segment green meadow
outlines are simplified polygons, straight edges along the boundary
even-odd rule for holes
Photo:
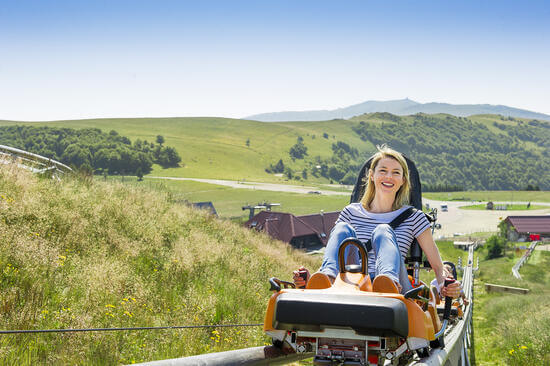
[[[181,203],[185,201],[190,203],[211,201],[220,217],[242,221],[247,221],[249,210],[243,211],[242,207],[248,205],[255,205],[266,202],[281,204],[272,208],[273,211],[289,212],[295,215],[301,215],[312,214],[322,212],[339,211],[349,203],[350,195],[336,195],[306,194],[260,190],[233,188],[225,186],[200,182],[167,180],[148,178],[139,183],[135,177],[124,177],[124,183],[137,187],[141,187],[169,194],[172,200]],[[121,177],[109,177],[109,181],[122,181]],[[98,181],[104,178],[97,178]]]
[[[424,192],[423,196],[429,199],[444,201],[483,201],[506,202],[550,202],[550,191],[460,191],[458,192]]]
[[[519,270],[523,280],[515,279],[512,275],[511,270],[513,266],[520,258],[524,251],[508,251],[505,257],[489,260],[483,260],[487,250],[481,249],[477,253],[480,257],[480,268],[476,276],[474,290],[475,301],[474,308],[474,332],[476,360],[476,365],[550,365],[550,312],[547,305],[550,300],[550,252],[542,251],[535,251],[529,261]],[[486,293],[484,283],[489,283],[530,289],[530,293],[526,295],[495,293]]]
[[[539,205],[530,205],[527,208],[527,204],[507,204],[506,206],[506,210],[502,210],[505,211],[516,211],[535,210],[544,209],[548,207],[549,206]],[[486,204],[479,204],[475,205],[461,206],[460,209],[467,210],[487,210],[486,208]]]
[[[305,166],[303,161],[291,161],[288,152],[290,147],[296,143],[298,136],[302,136],[307,147],[309,156],[318,156],[328,159],[332,153],[331,145],[338,140],[357,147],[362,152],[375,150],[373,145],[363,141],[350,128],[356,123],[345,120],[301,123],[267,123],[237,119],[198,117],[188,118],[160,118],[98,119],[42,122],[32,122],[33,127],[41,125],[72,128],[98,128],[106,132],[114,130],[134,141],[138,139],[154,142],[157,135],[164,135],[166,145],[176,148],[182,159],[181,167],[164,169],[156,165],[150,175],[155,176],[184,177],[242,180],[252,180],[266,182],[282,182],[286,179],[265,172],[265,168],[283,158],[285,164],[300,172]],[[0,121],[0,125],[21,124],[25,122],[12,122]],[[327,182],[310,176],[310,181]],[[323,133],[327,134],[329,138],[323,138]],[[249,146],[245,145],[249,138]]]
[[[530,182],[534,188],[537,184],[544,188],[546,172],[545,157],[548,153],[546,146],[534,142],[545,129],[539,126],[531,126],[528,120],[518,119],[507,121],[496,115],[469,116],[467,120],[442,114],[399,117],[404,129],[413,134],[400,141],[394,141],[388,131],[400,131],[400,126],[394,120],[396,116],[379,113],[358,116],[350,119],[313,122],[279,122],[267,123],[248,120],[206,117],[166,118],[134,118],[100,119],[34,122],[0,121],[0,126],[25,124],[35,126],[65,127],[78,129],[87,128],[98,128],[105,132],[114,130],[134,142],[138,139],[154,142],[158,134],[164,136],[166,146],[174,147],[183,159],[179,167],[164,169],[155,165],[150,176],[186,177],[257,181],[264,182],[284,182],[289,179],[285,176],[266,173],[266,168],[282,159],[285,166],[293,170],[292,183],[328,183],[330,179],[313,176],[317,165],[327,168],[335,168],[340,172],[327,175],[332,177],[349,173],[349,169],[354,169],[376,150],[373,141],[389,142],[394,147],[418,157],[417,166],[423,174],[424,183],[432,185],[451,185],[466,186],[481,176],[491,177],[475,183],[475,187],[503,187],[520,184],[517,188],[522,189]],[[446,125],[457,129],[456,134],[476,128],[495,144],[505,141],[515,141],[514,146],[531,159],[528,168],[520,170],[515,161],[519,152],[500,153],[501,146],[480,146],[485,149],[483,155],[476,153],[478,146],[474,136],[462,145],[469,147],[464,151],[444,134]],[[303,159],[291,159],[289,151],[299,137],[303,139],[303,144],[307,149],[307,156]],[[414,124],[420,121],[427,126],[438,126],[429,137],[415,135]],[[344,154],[341,150],[334,156],[332,146],[338,142],[345,143],[351,149],[357,149],[357,155]],[[524,131],[527,137],[517,141],[510,136]],[[507,163],[507,170],[496,170],[496,162]],[[537,200],[541,193],[531,192],[533,198],[526,196],[526,200]],[[503,196],[503,200],[520,200],[520,198]],[[500,194],[488,199],[500,200]],[[304,169],[308,172],[307,177],[301,175]],[[471,195],[473,200],[482,199]],[[462,158],[456,161],[456,154]],[[464,158],[469,162],[464,165]]]

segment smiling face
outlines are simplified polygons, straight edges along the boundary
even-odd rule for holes
[[[410,188],[408,163],[402,154],[386,146],[377,146],[379,152],[374,154],[370,160],[370,167],[366,179],[366,186],[361,199],[361,204],[367,211],[370,207],[376,196],[384,201],[392,200],[392,210],[396,210],[409,203]]]
[[[395,159],[388,157],[384,157],[378,161],[378,163],[374,169],[374,171],[370,170],[370,176],[375,188],[375,194],[391,195],[393,198],[404,183],[403,173],[403,169],[400,163]]]

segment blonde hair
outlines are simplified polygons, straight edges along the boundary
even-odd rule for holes
[[[392,210],[396,210],[409,202],[410,185],[408,164],[402,154],[390,148],[384,144],[385,145],[377,146],[378,152],[373,156],[367,176],[365,177],[366,183],[366,188],[360,202],[367,211],[375,197],[375,185],[372,179],[372,176],[377,165],[382,158],[390,158],[396,160],[401,165],[403,172],[403,184],[397,192],[392,206]]]

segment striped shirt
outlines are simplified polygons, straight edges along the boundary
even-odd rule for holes
[[[372,213],[365,210],[361,203],[352,203],[344,208],[337,219],[336,223],[342,222],[350,224],[355,230],[358,239],[363,242],[370,240],[373,230],[380,224],[388,224],[410,206],[404,206],[395,211],[384,213]],[[395,229],[395,233],[402,258],[405,259],[413,240],[431,226],[422,211],[415,211]],[[369,273],[375,273],[375,257],[374,250],[368,251],[368,269]]]

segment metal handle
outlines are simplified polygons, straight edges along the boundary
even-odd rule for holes
[[[451,308],[452,302],[452,298],[447,296],[445,298],[445,305],[443,317],[444,320],[448,320],[450,317]],[[452,283],[456,282],[455,281],[454,279],[445,279],[444,286],[445,287]]]
[[[450,315],[452,303],[452,298],[447,296],[445,298],[445,304],[443,318],[443,323],[441,328],[439,332],[435,334],[435,339],[436,339],[443,335],[447,325],[450,318]],[[450,284],[455,282],[455,280],[453,279],[445,279],[444,286],[445,287]]]
[[[277,291],[277,292],[281,290],[281,286],[282,284],[284,288],[296,288],[295,284],[290,282],[280,280],[274,277],[273,277],[269,279],[270,286],[271,284],[270,291]]]
[[[346,248],[351,245],[357,247],[361,256],[361,273],[367,275],[367,266],[368,260],[366,251],[364,245],[361,241],[354,237],[350,237],[343,240],[340,246],[338,254],[339,265],[340,273],[345,273],[345,259],[344,257]]]

